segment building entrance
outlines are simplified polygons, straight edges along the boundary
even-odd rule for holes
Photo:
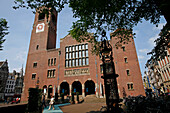
[[[67,82],[62,82],[60,85],[60,94],[63,93],[64,95],[68,95],[67,94],[69,95],[69,85]]]
[[[52,98],[51,97],[53,91],[53,89],[52,85],[49,85],[48,90],[48,98]]]
[[[85,95],[88,95],[95,94],[95,83],[91,80],[87,80],[85,83]]]
[[[77,93],[75,92],[79,92],[80,95],[82,95],[82,84],[78,81],[74,81],[72,84],[72,92]]]

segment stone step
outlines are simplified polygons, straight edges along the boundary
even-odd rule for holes
[[[87,95],[84,99],[84,103],[105,103],[106,101],[106,99],[104,98],[98,98],[94,95]]]

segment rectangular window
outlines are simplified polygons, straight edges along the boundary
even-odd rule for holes
[[[82,61],[82,65],[86,65],[85,60],[85,58],[83,58]]]
[[[75,65],[75,60],[73,58],[72,63],[73,68]]]
[[[53,64],[53,57],[51,60],[51,67]]]
[[[85,49],[85,45],[83,43],[82,48],[83,49]]]
[[[68,59],[68,53],[66,53],[66,59]]]
[[[82,51],[82,57],[85,57],[85,51]]]
[[[53,77],[55,77],[55,68],[53,71]]]
[[[125,63],[128,63],[127,58],[124,58]]]
[[[75,46],[72,46],[72,51],[75,51]]]
[[[81,50],[81,45],[79,45],[79,50]]]
[[[130,75],[129,70],[126,70],[126,74],[129,75]]]
[[[70,45],[69,50],[70,53],[72,51],[72,47]]]
[[[78,66],[78,59],[74,60],[76,61],[76,66]]]
[[[81,51],[79,51],[79,58],[83,56],[81,56]]]
[[[71,53],[69,53],[69,59],[73,58],[71,57]]]
[[[36,78],[36,74],[32,74],[32,79],[35,79]]]
[[[34,62],[33,64],[33,68],[36,68],[37,66],[37,62]]]
[[[75,58],[75,54],[76,53],[72,52],[72,58]]]
[[[56,58],[54,58],[54,67],[56,64]]]
[[[86,50],[86,57],[88,57],[88,50]]]
[[[66,59],[65,62],[65,67],[77,66],[88,65],[89,63],[88,58],[85,57],[88,57],[88,44],[81,44],[83,45],[78,44],[80,45],[75,45],[67,47],[66,46],[65,59]],[[84,59],[81,58],[83,57]],[[76,61],[75,59],[76,57]],[[87,62],[86,60],[87,58]]]
[[[68,47],[66,47],[66,52],[68,52]]]
[[[78,52],[76,52],[76,58],[78,58]]]
[[[69,60],[69,67],[71,67],[71,60]]]
[[[133,90],[133,83],[129,83],[127,84],[128,90]]]
[[[82,64],[82,60],[80,58],[79,60],[79,66],[83,65]]]
[[[85,49],[88,49],[88,44],[86,44],[85,47]]]
[[[86,58],[86,65],[89,65],[89,58]]]
[[[65,63],[65,67],[68,67],[68,61],[66,59]]]
[[[78,45],[76,45],[76,52],[78,49]]]
[[[125,46],[124,47],[123,45],[122,50],[125,51]]]

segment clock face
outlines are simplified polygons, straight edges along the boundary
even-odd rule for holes
[[[44,30],[45,24],[43,23],[39,24],[36,26],[36,33],[43,32]]]

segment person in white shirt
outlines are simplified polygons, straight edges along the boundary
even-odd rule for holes
[[[53,111],[55,109],[54,105],[55,99],[54,101],[54,96],[51,95],[51,99],[49,105],[49,109],[48,110],[52,109],[50,108],[53,107]]]

